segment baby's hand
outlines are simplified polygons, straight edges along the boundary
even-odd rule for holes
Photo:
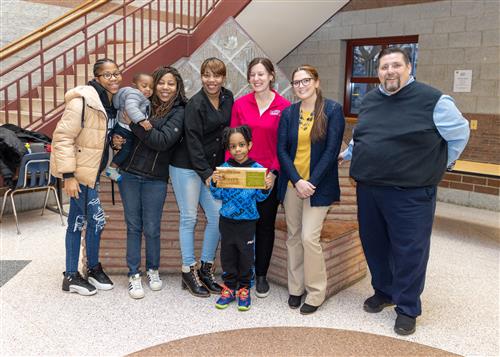
[[[144,120],[139,123],[144,129],[144,130],[148,131],[152,129],[153,128],[149,120],[145,119],[147,120]]]

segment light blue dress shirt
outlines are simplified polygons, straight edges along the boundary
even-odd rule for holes
[[[453,98],[448,95],[442,95],[436,103],[433,114],[433,121],[440,135],[447,141],[448,153],[448,158],[447,167],[450,167],[458,158],[464,149],[468,141],[470,132],[468,121],[462,115],[456,106]],[[347,148],[341,154],[344,160],[351,160],[352,156],[352,151],[354,144],[352,138]],[[390,96],[392,93],[387,92],[380,83],[379,90],[385,95]],[[416,80],[411,75],[404,87]]]

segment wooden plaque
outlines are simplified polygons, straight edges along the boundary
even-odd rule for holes
[[[217,187],[224,188],[232,188],[255,189],[265,189],[266,187],[265,181],[267,170],[266,168],[253,168],[231,167],[217,167],[216,170],[222,173],[224,177],[224,179],[217,182]]]

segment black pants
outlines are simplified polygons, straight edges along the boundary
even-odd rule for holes
[[[391,298],[396,305],[396,311],[414,317],[421,315],[421,303],[420,296],[424,288],[426,269],[429,256],[431,234],[436,204],[436,186],[409,188],[378,186],[374,186],[358,183],[357,188],[358,215],[360,236],[367,261],[372,277],[372,286],[378,294]]]
[[[256,220],[234,220],[221,216],[219,222],[219,228],[221,236],[221,264],[224,272],[223,279],[226,286],[231,289],[242,288],[244,287],[249,288],[252,275],[252,268],[254,260],[254,239],[256,224]]]
[[[257,207],[260,218],[257,222],[255,241],[255,272],[257,276],[266,276],[268,271],[272,255],[275,238],[275,223],[279,202],[277,195],[277,183],[278,179],[276,179],[275,185],[267,199],[265,201],[257,203]]]

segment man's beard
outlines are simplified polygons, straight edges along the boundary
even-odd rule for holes
[[[399,79],[398,77],[396,83],[397,84],[393,84],[389,85],[388,82],[395,83],[393,82],[397,79],[395,78],[396,79],[387,80],[387,78],[384,82],[384,87],[386,91],[390,92],[394,92],[400,89],[401,83],[400,77]]]

